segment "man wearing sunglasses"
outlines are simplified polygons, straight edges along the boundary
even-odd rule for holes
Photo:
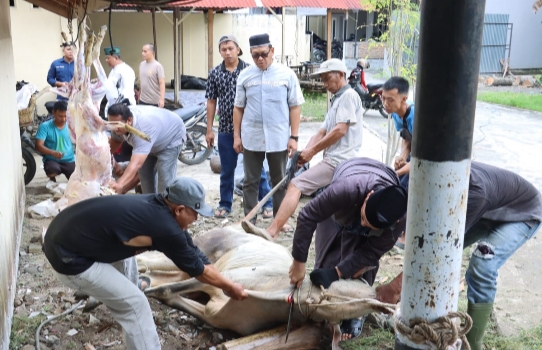
[[[370,286],[374,282],[378,269],[381,256],[392,249],[396,240],[406,223],[405,216],[407,205],[407,192],[400,184],[399,179],[394,170],[382,163],[369,158],[353,158],[342,163],[336,167],[331,184],[321,193],[309,202],[300,212],[293,241],[292,255],[294,260],[289,273],[291,284],[300,284],[304,280],[306,263],[313,235],[316,229],[315,246],[316,253],[314,269],[310,276],[312,282],[325,288],[341,278],[363,278]],[[342,340],[359,337],[363,324],[363,319],[343,320],[341,326]]]
[[[297,150],[297,146],[300,117],[300,106],[304,101],[299,82],[293,70],[281,64],[273,64],[274,49],[271,44],[268,33],[249,37],[250,50],[254,63],[240,73],[237,82],[233,116],[234,128],[234,148],[237,153],[243,152],[244,168],[245,175],[243,189],[243,199],[245,214],[249,213],[257,204],[259,182],[264,159],[268,160],[272,184],[278,184],[285,176],[288,157],[293,155]],[[273,209],[277,211],[285,196],[286,190],[281,188],[273,196]]]

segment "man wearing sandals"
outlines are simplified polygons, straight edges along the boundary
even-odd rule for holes
[[[202,252],[194,245],[186,228],[197,219],[198,215],[211,216],[214,210],[205,203],[205,191],[200,183],[191,178],[179,177],[161,194],[131,195],[98,197],[82,201],[67,208],[58,214],[51,223],[44,238],[43,250],[57,277],[66,286],[94,297],[105,304],[115,319],[123,328],[127,350],[153,350],[161,347],[148,300],[141,290],[125,277],[119,262],[148,250],[161,251],[183,271],[200,281],[222,289],[226,295],[236,300],[242,300],[248,297],[242,285],[233,282],[221,275]]]
[[[399,178],[393,169],[378,161],[368,158],[354,158],[340,164],[335,170],[331,183],[325,190],[309,202],[300,212],[293,242],[292,255],[294,259],[289,274],[291,283],[299,285],[305,277],[305,266],[314,231],[316,230],[315,245],[316,253],[314,269],[310,276],[312,282],[325,288],[340,278],[363,278],[370,286],[374,282],[378,269],[381,256],[392,249],[399,234],[404,228],[405,222],[404,218],[407,207],[407,192],[400,184]],[[363,319],[343,320],[341,327],[343,341],[360,335],[363,324]]]
[[[327,186],[331,182],[335,168],[338,164],[355,156],[362,143],[362,125],[363,111],[360,97],[350,86],[346,80],[347,66],[339,59],[331,59],[322,63],[318,71],[311,75],[311,78],[321,78],[326,89],[334,95],[331,101],[331,106],[320,129],[311,139],[303,151],[299,154],[298,163],[299,167],[307,163],[317,154],[323,150],[324,154],[322,161],[293,179],[289,185],[285,198],[273,221],[266,231],[258,228],[249,222],[243,222],[243,227],[250,232],[259,232],[276,239],[281,229],[286,223],[289,217],[294,213],[302,194],[309,196],[321,188]]]
[[[220,182],[220,200],[219,205],[214,214],[215,217],[224,218],[232,211],[234,184],[234,177],[238,159],[238,154],[233,147],[233,112],[237,80],[240,72],[250,65],[238,58],[243,54],[236,38],[232,35],[224,35],[219,40],[219,49],[223,62],[210,71],[206,87],[207,111],[207,132],[206,139],[208,147],[213,147],[215,136],[213,130],[213,124],[218,100],[219,119],[218,136],[218,151],[221,165]],[[259,189],[259,200],[270,191],[266,173],[262,166]],[[264,218],[272,218],[272,197],[264,204]]]

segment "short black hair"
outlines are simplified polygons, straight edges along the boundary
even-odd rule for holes
[[[60,101],[56,101],[53,107],[53,111],[67,111],[67,102],[62,100],[58,100]]]
[[[123,121],[127,121],[130,117],[134,117],[131,111],[128,107],[128,106],[122,103],[116,103],[118,104],[113,104],[108,110],[108,115],[113,116],[115,116],[120,115]]]
[[[401,94],[408,95],[409,87],[409,83],[405,78],[397,76],[392,76],[394,77],[389,78],[383,85],[382,89],[386,91],[391,91],[389,90],[397,89],[399,94]]]

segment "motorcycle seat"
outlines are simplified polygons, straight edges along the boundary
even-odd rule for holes
[[[45,103],[45,106],[48,112],[48,114],[52,114],[54,106],[54,104],[58,101],[49,101]]]
[[[202,108],[202,106],[200,105],[193,105],[195,106],[190,106],[174,110],[173,112],[177,114],[183,121],[184,122],[188,120],[198,113]]]
[[[367,84],[367,88],[371,93],[374,90],[381,88],[384,85],[381,83],[379,84]]]

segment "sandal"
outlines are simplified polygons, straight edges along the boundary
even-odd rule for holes
[[[350,338],[344,341],[346,341],[353,340],[357,338],[361,335],[364,322],[366,317],[364,316],[360,319],[358,318],[343,320],[341,324],[340,329],[342,334],[350,334],[352,338]]]
[[[264,207],[262,211],[262,218],[265,219],[269,219],[273,218],[273,208],[271,207]]]
[[[284,233],[287,233],[294,232],[294,230],[292,226],[286,223],[281,229],[280,231]]]
[[[215,210],[214,217],[217,218],[226,218],[230,213],[232,211],[227,209],[227,208],[220,206]]]
[[[147,276],[140,275],[138,278],[138,283],[137,285],[140,290],[143,291],[151,286],[151,281],[149,277]],[[142,287],[142,282],[145,282],[147,285],[144,287]]]

